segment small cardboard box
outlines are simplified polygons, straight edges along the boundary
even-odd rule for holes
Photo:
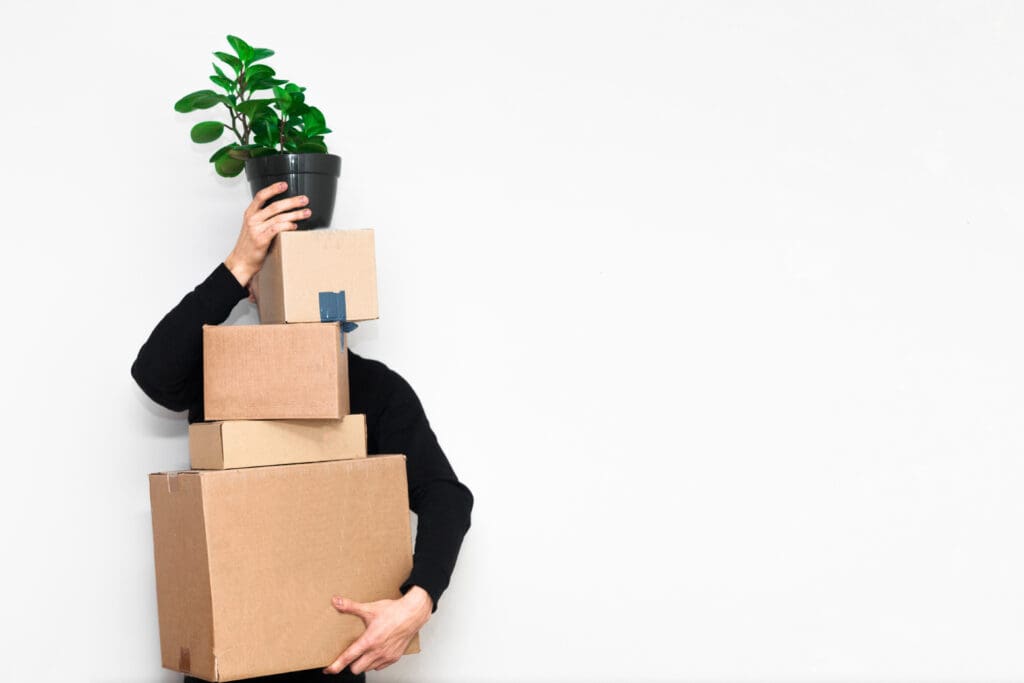
[[[367,457],[367,435],[365,415],[349,415],[340,420],[241,420],[195,423],[189,426],[190,465],[192,469],[226,469],[359,458]]]
[[[339,614],[330,601],[335,593],[362,602],[401,597],[399,589],[412,569],[412,549],[404,456],[376,456],[363,459],[228,470],[153,474],[149,476],[162,666],[211,681],[227,681],[327,666],[364,631],[363,622],[355,616]],[[418,639],[413,640],[407,652],[419,651]]]
[[[378,318],[378,306],[374,238],[373,229],[352,230],[322,229],[279,233],[272,243],[265,262],[257,275],[258,309],[261,323],[321,322],[320,292],[334,294],[344,290],[346,321],[360,321]]]
[[[306,419],[340,419],[349,413],[348,367],[344,336],[337,322],[293,325],[224,325],[203,327],[204,412],[205,420]]]

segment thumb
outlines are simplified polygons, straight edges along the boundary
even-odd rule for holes
[[[368,605],[351,600],[335,594],[332,600],[332,604],[339,612],[354,615],[360,617],[367,625],[374,615],[374,613]]]

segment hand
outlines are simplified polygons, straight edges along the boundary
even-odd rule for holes
[[[264,208],[263,204],[271,197],[280,193],[287,189],[287,183],[281,182],[264,188],[257,192],[244,214],[242,228],[235,246],[224,263],[243,287],[248,285],[252,278],[261,268],[271,242],[279,232],[296,229],[295,221],[307,218],[311,213],[309,209],[298,209],[308,204],[308,198],[303,195],[279,200]]]
[[[323,673],[338,674],[348,665],[353,674],[359,674],[369,670],[381,670],[397,661],[404,653],[410,641],[430,618],[433,604],[429,594],[419,586],[414,586],[399,600],[384,600],[368,603],[360,603],[335,595],[332,602],[339,612],[359,616],[367,626],[365,632],[354,642],[329,666],[324,669]]]

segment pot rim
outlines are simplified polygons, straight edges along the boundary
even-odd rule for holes
[[[245,161],[246,178],[251,179],[277,175],[302,174],[316,174],[340,176],[341,159],[339,155],[327,153],[275,153],[275,154],[251,158]]]

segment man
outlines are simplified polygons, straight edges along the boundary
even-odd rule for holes
[[[365,633],[326,668],[253,679],[267,683],[329,680],[324,675],[344,672],[343,680],[363,681],[365,671],[382,669],[397,661],[410,641],[430,617],[449,582],[463,538],[469,527],[473,498],[468,488],[459,482],[430,427],[417,396],[404,379],[381,363],[348,352],[351,412],[366,415],[369,453],[405,453],[410,507],[419,516],[412,572],[401,588],[403,598],[362,604],[341,596],[333,596],[332,604],[338,611],[359,616],[366,625]],[[250,283],[263,264],[271,241],[278,232],[297,229],[295,222],[310,215],[305,196],[282,199],[263,207],[269,198],[286,190],[287,183],[277,183],[260,190],[246,210],[238,241],[229,256],[158,323],[132,365],[132,376],[151,399],[172,410],[188,410],[189,423],[203,420],[202,325],[222,323],[242,297],[256,298]]]

